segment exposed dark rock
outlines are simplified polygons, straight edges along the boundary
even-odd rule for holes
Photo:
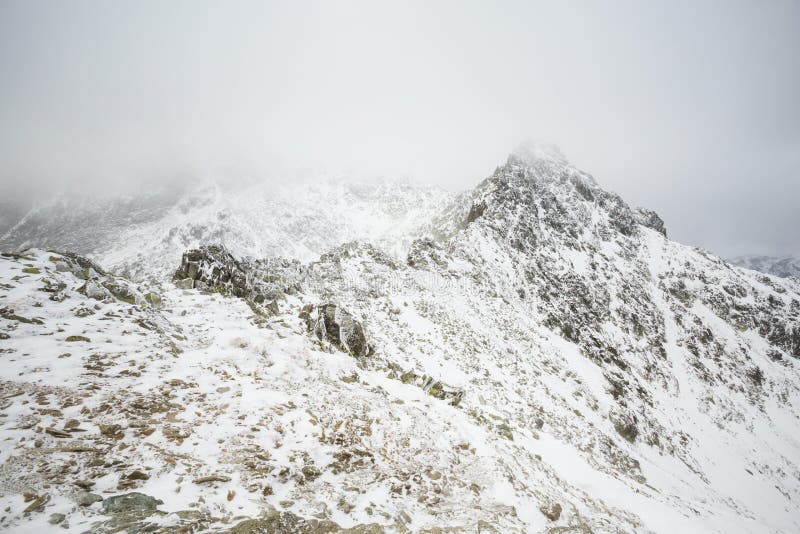
[[[217,482],[228,482],[232,479],[230,477],[222,475],[210,475],[208,476],[200,477],[192,481],[196,484],[201,484]]]
[[[7,307],[2,307],[0,310],[0,317],[10,320],[25,323],[41,325],[44,324],[40,319],[34,318],[28,318],[20,316],[14,313],[14,310]]]
[[[540,512],[551,521],[558,521],[562,512],[562,506],[558,503],[554,503],[549,505],[544,505],[540,507]]]
[[[152,513],[157,510],[157,506],[163,504],[163,501],[147,495],[137,492],[133,492],[125,494],[109,497],[103,501],[102,509],[104,513],[109,514],[144,513]]]
[[[403,383],[416,385],[433,397],[446,401],[453,406],[458,406],[462,399],[464,394],[463,390],[446,385],[441,382],[427,375],[420,375],[412,371],[409,371],[401,373],[399,377]]]
[[[80,506],[85,507],[90,506],[95,503],[103,500],[102,496],[86,491],[79,491],[75,496],[75,502]]]
[[[87,279],[99,276],[104,276],[108,274],[106,271],[95,262],[87,258],[71,252],[58,253],[62,256],[63,261],[71,272],[80,278]]]
[[[115,298],[129,304],[136,304],[136,295],[133,291],[127,284],[115,279],[109,279],[102,282],[102,286],[106,288]]]
[[[301,311],[300,317],[304,320],[309,331],[322,341],[327,341],[342,351],[354,356],[363,357],[368,355],[370,349],[362,325],[348,312],[335,304],[327,303],[316,306],[306,305]]]
[[[211,245],[188,251],[183,254],[180,268],[173,274],[173,279],[179,287],[186,289],[192,288],[212,290],[246,299],[259,307],[259,312],[268,315],[277,308],[274,301],[285,298],[286,294],[294,293],[298,289],[301,273],[301,267],[298,261],[275,258],[256,260],[247,259],[238,260],[224,247],[217,245]]]
[[[121,425],[117,424],[100,424],[98,425],[101,435],[115,439],[120,439],[125,436]]]
[[[631,443],[635,441],[638,435],[637,419],[633,414],[619,413],[612,413],[611,419],[615,429],[624,439]]]
[[[422,238],[414,241],[411,246],[406,261],[409,266],[418,269],[429,269],[436,267],[443,269],[447,269],[447,261],[444,257],[445,255],[440,247],[436,242],[429,238]]]
[[[476,220],[483,215],[484,211],[486,210],[486,206],[485,202],[477,202],[472,205],[469,212],[467,216],[466,223],[468,224]]]
[[[31,503],[22,511],[26,514],[36,511],[40,511],[44,506],[50,499],[50,495],[44,494],[39,496],[35,496]]]
[[[238,523],[227,532],[231,534],[283,534],[287,533],[300,534],[383,534],[386,530],[380,525],[375,523],[355,526],[350,528],[343,528],[336,523],[328,520],[306,519],[287,511],[280,512],[273,509],[260,518],[250,519]]]
[[[140,470],[135,470],[128,474],[127,474],[125,478],[129,480],[147,480],[151,477],[149,475]]]
[[[201,281],[211,287],[219,287],[239,297],[247,296],[247,277],[243,267],[223,246],[213,245],[190,250],[183,254],[180,266],[172,278],[177,281],[186,280]]]
[[[634,216],[638,224],[654,230],[666,237],[667,235],[666,228],[664,222],[658,214],[654,211],[639,207],[634,210]]]

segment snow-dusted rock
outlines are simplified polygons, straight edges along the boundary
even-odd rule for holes
[[[328,342],[343,351],[354,356],[363,357],[368,355],[369,348],[362,325],[348,312],[335,304],[327,303],[317,306],[305,305],[300,313],[300,318],[305,320],[309,331],[322,341]]]

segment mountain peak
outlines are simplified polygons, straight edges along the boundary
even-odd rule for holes
[[[553,163],[566,165],[570,163],[558,146],[554,144],[529,138],[522,141],[511,153],[508,158],[508,164],[517,164],[532,165],[543,162]]]

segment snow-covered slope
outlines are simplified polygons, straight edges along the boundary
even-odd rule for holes
[[[77,531],[206,529],[237,532],[793,532],[800,530],[800,283],[733,267],[704,251],[668,241],[663,223],[652,211],[631,208],[551,148],[521,147],[490,177],[469,192],[450,198],[421,228],[404,258],[381,250],[378,240],[346,242],[308,261],[242,259],[240,253],[213,246],[192,251],[174,261],[175,279],[129,282],[79,258],[38,251],[0,259],[3,371],[1,507],[0,527],[19,531],[55,529],[48,520]]]
[[[0,250],[13,250],[29,247],[67,249],[103,261],[105,266],[138,279],[148,276],[166,277],[174,270],[183,250],[207,243],[223,244],[238,255],[259,257],[278,256],[310,261],[335,244],[357,239],[372,242],[394,254],[403,255],[416,231],[430,219],[451,196],[444,190],[414,186],[407,182],[380,180],[348,182],[340,178],[322,178],[317,180],[278,184],[263,182],[220,185],[212,181],[199,186],[162,188],[141,194],[83,198],[60,197],[35,208],[0,238]]]
[[[748,255],[750,256],[740,256],[730,260],[731,263],[745,268],[777,276],[782,277],[791,277],[800,278],[800,258],[793,256],[776,257],[772,256]]]

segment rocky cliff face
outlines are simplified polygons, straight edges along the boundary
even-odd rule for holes
[[[446,531],[551,532],[796,531],[800,526],[795,504],[800,498],[800,374],[800,285],[795,281],[736,268],[703,251],[668,241],[663,223],[654,212],[631,208],[551,148],[523,146],[474,190],[446,198],[399,254],[385,252],[377,242],[339,242],[311,260],[247,257],[218,245],[178,252],[169,277],[136,284],[92,266],[88,279],[112,278],[136,296],[131,302],[110,292],[97,299],[86,292],[84,271],[58,267],[71,256],[34,252],[2,259],[3,348],[6,359],[3,432],[15,444],[3,450],[3,527],[46,528],[48,519],[94,530],[204,528],[242,532],[433,532]],[[64,299],[50,300],[44,287],[60,287]],[[115,503],[140,503],[144,508],[119,511]]]

